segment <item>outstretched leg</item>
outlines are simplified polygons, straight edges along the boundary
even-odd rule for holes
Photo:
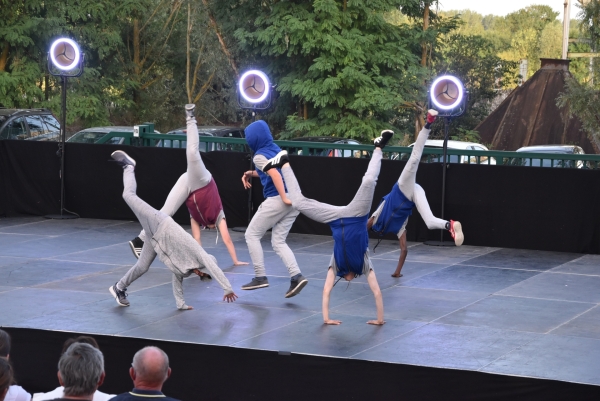
[[[186,123],[187,127],[186,134],[187,138],[186,151],[187,164],[188,182],[188,186],[191,192],[204,187],[210,183],[212,176],[205,166],[200,153],[199,144],[200,144],[196,119],[194,118],[195,104],[186,104]]]
[[[370,210],[375,187],[381,166],[382,152],[380,148],[376,148],[370,161],[367,171],[364,176],[361,184],[353,200],[346,206],[335,206],[304,197],[302,193],[294,173],[289,163],[284,164],[281,170],[285,180],[288,191],[288,195],[295,209],[317,222],[328,223],[334,220],[345,217],[358,217],[366,215]]]
[[[134,169],[136,162],[123,151],[116,151],[110,156],[123,166],[123,181],[124,185],[123,198],[133,211],[147,233],[154,235],[160,223],[169,216],[153,208],[137,196],[136,192],[137,186]],[[121,306],[129,306],[129,302],[127,299],[126,288],[134,281],[146,272],[157,255],[149,243],[145,243],[142,249],[141,255],[138,261],[125,275],[120,281],[108,289]]]

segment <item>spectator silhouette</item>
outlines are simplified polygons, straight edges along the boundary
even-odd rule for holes
[[[165,396],[162,392],[162,387],[164,383],[171,375],[171,370],[168,357],[164,351],[157,347],[149,346],[138,351],[134,356],[131,368],[129,372],[134,384],[134,389],[129,392],[117,395],[112,401],[124,401],[147,400],[150,398],[160,397],[160,400],[167,401],[179,401],[173,398]]]
[[[14,377],[12,372],[12,368],[10,368],[10,379],[8,382],[8,386],[5,392],[2,387],[3,380],[0,378],[0,400],[7,401],[31,401],[31,395],[22,388],[14,383]],[[11,348],[11,339],[9,334],[3,330],[0,329],[0,359],[5,361],[10,367],[9,360]],[[5,373],[7,378],[9,373]]]

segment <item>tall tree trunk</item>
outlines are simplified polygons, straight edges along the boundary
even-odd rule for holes
[[[5,42],[2,47],[0,55],[0,71],[6,71],[6,69],[8,58],[9,51],[10,47],[8,42]]]
[[[228,59],[229,62],[237,77],[239,77],[239,72],[236,64],[234,59],[229,50],[218,28],[217,22],[214,16],[210,11],[208,0],[202,0],[205,7],[210,20],[211,25],[214,29],[217,36],[222,49]]]
[[[141,84],[141,73],[142,69],[140,57],[140,34],[139,19],[135,18],[133,21],[133,54],[134,74],[137,79],[137,82]],[[139,107],[141,100],[140,94],[138,89],[134,89],[133,94],[133,100],[136,106]]]
[[[188,14],[186,36],[186,89],[188,100],[188,104],[192,103],[193,92],[193,88],[190,87],[191,63],[191,35],[193,24],[191,16],[191,4],[192,3],[188,2]]]

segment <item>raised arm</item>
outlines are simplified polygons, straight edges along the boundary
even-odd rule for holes
[[[376,325],[381,325],[385,324],[384,317],[383,318],[384,313],[383,308],[383,301],[381,291],[376,278],[375,273],[372,269],[368,274],[367,279],[368,283],[374,295],[376,304],[377,312],[377,320],[371,320],[366,323]]]
[[[225,218],[222,218],[220,222],[218,228],[221,235],[223,241],[233,261],[234,266],[248,265],[248,262],[242,262],[237,259],[236,251],[232,240],[229,234],[227,224]]]
[[[330,325],[338,325],[343,322],[339,320],[333,320],[329,319],[329,306],[330,294],[334,284],[335,278],[334,270],[330,267],[327,274],[325,282],[323,291],[322,306],[322,311],[323,315],[324,323]]]

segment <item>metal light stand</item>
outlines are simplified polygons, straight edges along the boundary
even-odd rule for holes
[[[256,122],[256,114],[257,110],[266,110],[271,106],[272,96],[272,89],[269,81],[265,74],[257,70],[250,70],[243,74],[238,85],[237,99],[239,107],[243,109],[248,109],[252,110],[252,122]],[[266,88],[268,88],[267,92],[263,98],[257,102],[251,99],[244,93],[244,89],[241,84],[242,82],[248,74],[253,75],[263,80]],[[248,194],[248,201],[247,205],[248,209],[248,225],[251,222],[253,205],[252,198],[253,188],[252,186],[247,190]],[[248,227],[233,227],[231,231],[241,232],[245,232]],[[252,172],[254,170],[253,157],[252,152],[249,153],[250,165],[249,167]]]
[[[65,151],[66,129],[66,109],[67,87],[67,78],[81,76],[83,72],[83,55],[81,55],[78,67],[74,70],[66,71],[59,69],[52,65],[50,56],[48,59],[48,66],[50,74],[56,76],[60,76],[62,88],[61,95],[61,137],[58,147],[57,156],[60,157],[60,169],[59,173],[61,182],[60,213],[46,215],[43,217],[50,219],[74,219],[79,218],[79,216],[65,209],[65,184],[64,180],[65,172]]]
[[[447,144],[449,137],[449,127],[452,116],[448,116],[444,118],[444,133],[443,152],[442,183],[442,191],[441,210],[441,214],[440,219],[444,220],[445,204],[445,196],[446,176],[446,172],[448,167],[447,152]],[[446,230],[440,230],[440,241],[431,240],[425,241],[424,244],[434,246],[455,246],[454,241],[444,241],[443,237]]]

